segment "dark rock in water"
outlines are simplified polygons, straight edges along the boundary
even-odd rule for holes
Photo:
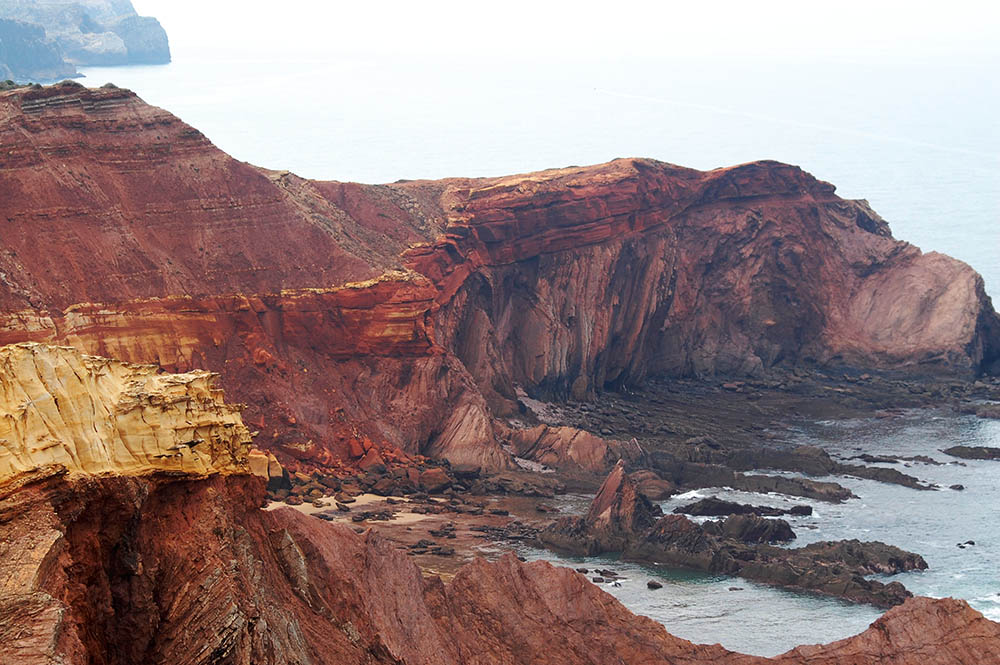
[[[593,577],[591,581],[594,583],[600,584],[601,583],[605,583],[605,579],[601,577]]]
[[[855,459],[863,461],[869,464],[880,463],[897,464],[900,460],[896,458],[878,455],[862,454],[851,457],[850,459],[855,460]]]
[[[962,491],[965,489],[964,485],[960,484],[955,484],[950,486],[950,489],[957,491]]]
[[[930,457],[923,455],[917,455],[915,456],[901,457],[898,459],[905,461],[915,462],[922,463],[928,465],[939,466],[944,464]]]
[[[769,519],[752,514],[732,515],[722,521],[714,521],[705,523],[701,526],[707,532],[727,539],[731,539],[746,543],[765,543],[788,542],[797,538],[787,521],[779,519]]]
[[[742,591],[745,589],[742,587],[737,587],[733,586],[735,587],[729,587],[728,590],[734,592],[738,591]]]
[[[712,497],[707,497],[687,506],[682,506],[674,509],[672,513],[696,516],[719,516],[752,514],[762,516],[778,516],[787,515],[806,516],[812,514],[812,506],[798,505],[788,509],[784,509],[765,506],[757,506],[727,501]]]
[[[898,605],[912,595],[898,581],[887,584],[866,578],[872,574],[889,575],[905,571],[925,569],[928,565],[920,556],[880,542],[843,541],[814,543],[798,549],[788,549],[771,546],[768,542],[793,535],[786,521],[766,519],[753,514],[733,515],[720,522],[710,522],[700,526],[682,515],[672,514],[655,520],[646,500],[636,491],[620,463],[602,485],[586,518],[561,518],[539,533],[538,540],[547,547],[577,555],[595,555],[608,552],[619,552],[628,559],[743,577],[771,584],[802,589],[884,607]]]
[[[941,451],[948,455],[964,459],[983,460],[995,460],[1000,459],[1000,448],[979,446],[960,446],[951,447]]]
[[[684,461],[671,454],[658,451],[650,454],[650,462],[663,478],[679,486],[696,488],[709,487],[727,487],[748,492],[767,493],[777,493],[835,503],[846,501],[854,496],[850,490],[836,483],[802,478],[790,478],[779,476],[750,475],[734,471],[724,465]]]
[[[647,583],[647,588],[653,590],[657,590],[662,588],[663,586],[662,584],[654,580],[649,580]]]
[[[589,573],[589,569],[585,568],[578,568],[577,567],[576,572],[583,574],[587,574]]]

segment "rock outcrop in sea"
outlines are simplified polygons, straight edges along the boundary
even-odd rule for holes
[[[722,520],[698,524],[679,514],[661,516],[659,509],[640,493],[625,469],[625,462],[619,461],[600,488],[586,516],[561,518],[539,534],[540,543],[555,550],[579,556],[619,553],[627,559],[708,572],[735,575],[766,583],[840,597],[847,600],[889,607],[901,604],[912,596],[899,581],[885,583],[867,578],[874,574],[887,575],[928,568],[920,556],[880,542],[841,541],[819,542],[795,549],[776,547],[772,543],[792,541],[795,536],[787,522],[751,514],[732,514]]]
[[[98,65],[159,64],[170,62],[168,38],[163,28],[155,18],[139,16],[129,0],[0,0],[0,79],[43,81],[75,76],[77,65]]]
[[[238,162],[215,148],[200,132],[122,89],[89,90],[71,84],[0,94],[0,191],[3,197],[4,248],[0,252],[0,342],[46,341],[181,373],[202,368],[217,372],[228,395],[249,405],[244,415],[261,445],[286,464],[313,467],[356,463],[372,444],[494,470],[512,467],[503,419],[521,412],[521,397],[584,399],[655,376],[755,375],[788,367],[861,367],[912,376],[970,376],[993,370],[1000,355],[1000,322],[976,272],[959,261],[893,239],[886,224],[864,202],[840,199],[832,187],[793,166],[765,161],[702,172],[642,158],[498,178],[400,182],[384,186],[312,181]],[[551,464],[566,450],[568,466],[614,461],[594,441],[548,439],[524,444]]]

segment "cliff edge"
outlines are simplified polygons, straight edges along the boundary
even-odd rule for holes
[[[384,186],[312,181],[238,162],[214,147],[200,132],[125,90],[64,85],[0,93],[0,194],[5,202],[5,245],[0,255],[0,343],[43,341],[182,373],[200,367],[219,372],[228,395],[249,405],[243,416],[282,461],[327,466],[350,462],[360,440],[492,469],[510,466],[494,419],[518,413],[520,389],[532,397],[586,399],[655,376],[761,375],[773,368],[811,367],[873,369],[922,376],[971,377],[994,369],[1000,354],[1000,321],[976,271],[959,261],[898,241],[865,202],[841,199],[830,185],[789,164],[760,162],[703,172],[641,158],[498,178],[400,182]]]

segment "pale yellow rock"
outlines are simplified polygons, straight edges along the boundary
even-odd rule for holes
[[[46,465],[62,465],[72,473],[99,474],[103,473],[140,474],[155,471],[177,471],[193,473],[247,472],[251,436],[237,409],[223,402],[222,391],[215,386],[217,375],[203,370],[180,374],[165,374],[152,365],[136,365],[84,354],[72,348],[29,343],[0,347],[0,482],[17,475]]]
[[[254,475],[262,478],[266,480],[269,479],[269,471],[270,459],[268,454],[262,451],[253,448],[249,453],[248,459],[250,472]]]

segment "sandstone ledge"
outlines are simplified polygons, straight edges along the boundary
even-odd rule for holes
[[[135,365],[83,354],[72,348],[27,343],[0,347],[0,482],[46,466],[60,466],[75,474],[141,474],[160,470],[199,474],[214,472],[246,472],[250,437],[237,409],[223,403],[221,390],[215,386],[217,375],[202,370],[181,374],[165,374],[152,365]]]

